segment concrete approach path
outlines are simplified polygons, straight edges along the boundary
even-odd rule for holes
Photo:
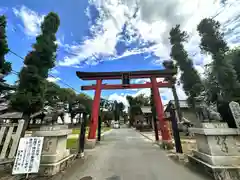
[[[69,180],[82,180],[80,179],[87,176],[91,176],[93,180],[208,180],[208,178],[199,175],[180,164],[177,164],[167,156],[166,152],[160,149],[159,146],[155,145],[150,141],[139,133],[132,129],[123,128],[112,130],[109,134],[105,135],[104,138],[98,146],[94,149],[87,152],[87,158],[84,164],[70,168],[72,172],[67,173],[60,179]]]

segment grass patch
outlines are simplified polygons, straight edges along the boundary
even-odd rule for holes
[[[73,129],[72,130],[72,134],[80,134],[80,128],[75,128]],[[111,129],[111,127],[102,127],[102,132],[105,132]],[[86,133],[87,135],[89,131],[89,127],[86,127]],[[98,129],[96,132],[97,135],[98,131]]]
[[[77,149],[78,142],[78,138],[71,138],[67,139],[67,149]]]
[[[67,149],[77,149],[78,143],[78,137],[70,137],[72,138],[68,138],[67,141]],[[80,128],[76,128],[72,129],[72,134],[79,135],[80,133]],[[107,131],[111,129],[111,127],[102,127],[102,133]],[[87,137],[89,131],[89,127],[87,127],[86,130],[85,136]],[[96,134],[96,136],[98,132],[97,130]]]
[[[72,130],[72,134],[80,134],[80,128],[73,128]],[[86,133],[84,134],[88,134],[89,130],[89,127],[86,127]]]

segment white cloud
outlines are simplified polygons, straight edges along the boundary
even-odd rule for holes
[[[59,79],[61,78],[55,77],[57,78],[53,77],[49,77],[48,76],[47,81],[52,82],[56,82],[62,79]]]
[[[150,79],[148,78],[143,78],[141,79],[136,79],[134,80],[134,84],[143,84],[147,82],[150,82]]]
[[[117,100],[115,101],[120,102],[122,102],[123,103],[125,107],[124,111],[127,111],[127,109],[129,106],[129,104],[126,98],[127,95],[122,93],[120,94],[122,95],[119,95],[116,93],[112,94],[108,97],[108,100],[113,101]]]
[[[217,20],[222,24],[222,29],[225,34],[225,37],[231,48],[240,44],[240,17],[239,15],[240,11],[239,7],[240,5],[240,1],[229,0],[225,2],[225,6],[222,5],[219,0],[171,0],[167,1],[161,0],[139,0],[138,2],[140,11],[137,18],[130,21],[137,30],[145,41],[149,40],[153,41],[157,44],[144,50],[146,52],[152,52],[160,58],[155,61],[156,64],[160,64],[164,60],[169,58],[170,46],[168,38],[170,29],[177,24],[181,23],[181,28],[189,33],[189,42],[185,44],[185,47],[193,61],[196,69],[203,78],[204,66],[212,60],[210,56],[202,55],[199,48],[200,38],[198,35],[196,28],[198,23],[205,17],[212,17],[218,14],[215,18]],[[165,97],[168,100],[163,100],[163,104],[174,98],[170,89],[160,89],[161,95]],[[181,86],[177,86],[177,91],[179,98],[183,100],[187,98]],[[151,91],[148,89],[140,89],[135,95],[135,96],[143,93],[149,95]],[[145,82],[149,82],[149,80],[136,80],[135,83]],[[135,1],[128,0],[127,2],[129,3]],[[178,80],[180,76],[180,73],[178,73]],[[129,4],[127,8],[131,9]]]
[[[197,25],[204,17],[215,17],[222,25],[222,29],[228,42],[230,47],[240,45],[240,15],[240,0],[229,0],[225,1],[225,5],[221,4],[222,0],[134,0],[123,0],[119,1],[113,0],[88,0],[98,8],[100,15],[96,24],[91,26],[90,29],[93,35],[91,38],[86,37],[84,41],[77,44],[64,44],[64,38],[57,41],[58,45],[65,49],[70,55],[66,56],[63,60],[58,63],[62,66],[76,66],[84,62],[90,65],[96,65],[99,61],[114,60],[141,53],[147,53],[145,59],[151,59],[152,55],[157,56],[154,63],[159,64],[164,60],[169,58],[170,47],[168,38],[170,29],[177,24],[181,24],[181,28],[189,33],[189,42],[184,45],[193,61],[196,69],[202,75],[204,71],[203,66],[212,61],[210,56],[201,55],[199,47],[200,38],[196,30]],[[15,14],[22,19],[25,29],[26,34],[31,35],[36,35],[39,31],[40,23],[43,17],[23,6],[19,9],[14,9]],[[141,45],[149,41],[156,43],[150,47],[139,48],[125,51],[122,55],[117,55],[115,47],[120,38],[118,33],[121,33],[123,26],[127,24],[126,31],[128,37],[125,41],[126,45],[138,39]],[[187,98],[181,87],[178,87],[179,97]],[[171,91],[165,89],[166,98],[172,99]],[[137,93],[144,90],[137,90]]]
[[[197,25],[203,17],[212,17],[218,14],[215,19],[220,21],[223,27],[223,31],[226,32],[226,38],[232,47],[240,44],[236,39],[240,34],[239,8],[240,4],[240,0],[231,0],[225,1],[225,5],[221,4],[222,0],[147,0],[124,0],[120,1],[112,0],[90,0],[98,9],[100,13],[100,16],[96,24],[91,26],[91,29],[94,35],[91,39],[87,38],[83,43],[74,48],[69,47],[76,55],[66,57],[59,65],[70,66],[78,64],[87,59],[88,63],[94,65],[98,64],[99,58],[106,57],[105,60],[112,60],[145,52],[151,52],[161,59],[156,59],[156,63],[160,63],[165,59],[169,59],[170,46],[168,38],[170,29],[177,24],[181,24],[181,28],[189,33],[190,36],[189,41],[185,46],[190,55],[196,63],[202,63],[198,60],[207,58],[201,54],[198,46],[200,39],[196,30]],[[153,46],[140,49],[128,50],[119,57],[116,53],[115,45],[117,44],[122,27],[127,24],[126,31],[128,35],[128,39],[124,42],[128,44],[139,38],[142,43],[149,41],[156,43]]]
[[[50,72],[50,73],[55,74],[59,74],[59,71],[55,68],[53,68]]]
[[[24,27],[24,31],[26,35],[31,36],[37,36],[40,32],[40,27],[42,20],[43,22],[44,16],[45,15],[40,15],[34,11],[31,10],[24,6],[21,6],[21,8],[13,8],[13,10],[14,14],[22,20]]]
[[[131,96],[135,97],[141,94],[146,95],[144,96],[148,97],[152,94],[151,93],[149,88],[145,89],[138,90],[135,94],[127,94],[121,93],[120,95],[116,93],[113,94],[108,97],[108,100],[112,100],[112,101],[116,100],[118,102],[122,102],[125,106],[125,111],[129,106],[129,104],[126,98],[127,95],[131,95]],[[174,100],[173,93],[172,95],[172,90],[169,88],[160,88],[159,91],[163,105],[167,104],[169,101],[170,100]],[[187,97],[183,90],[181,84],[180,86],[176,86],[177,93],[179,100],[186,100],[187,98]]]

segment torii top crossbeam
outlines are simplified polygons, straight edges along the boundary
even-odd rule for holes
[[[168,70],[164,69],[166,70],[153,70],[135,71],[131,71],[113,72],[83,72],[77,71],[76,73],[79,78],[83,80],[96,80],[100,79],[105,80],[117,79],[121,79],[124,74],[128,74],[130,78],[130,79],[149,78],[153,77],[153,76],[158,78],[160,77],[164,78],[167,77],[171,77],[177,73],[176,71],[172,70]]]
[[[162,78],[171,77],[176,74],[176,71],[172,70],[150,70],[146,71],[138,71],[108,72],[76,72],[77,75],[80,79],[85,80],[107,80],[122,79],[124,75],[127,75],[129,79],[149,78]],[[131,89],[148,88],[152,88],[152,84],[150,83],[146,83],[144,84],[130,84],[126,85],[118,84],[101,84],[101,89],[107,90],[116,89]],[[156,86],[159,87],[165,88],[167,87],[171,87],[171,83],[167,82],[157,82]],[[96,85],[89,85],[87,86],[82,86],[81,89],[84,90],[94,90],[97,88]]]

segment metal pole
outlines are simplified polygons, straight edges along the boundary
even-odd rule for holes
[[[157,124],[157,119],[156,114],[154,117],[153,115],[154,121],[154,126],[155,136],[155,140],[158,141],[159,141],[158,129]]]
[[[99,116],[98,121],[98,139],[96,140],[101,141],[101,128],[102,120],[101,116]]]
[[[170,107],[170,116],[172,123],[171,122],[172,126],[173,134],[175,143],[176,153],[183,153],[182,148],[180,137],[179,132],[177,121],[176,117],[175,108],[173,104],[171,104]]]
[[[83,115],[83,119],[82,119],[80,132],[79,141],[78,156],[82,158],[84,157],[84,149],[85,141],[86,125],[87,119],[87,115],[84,111]]]

